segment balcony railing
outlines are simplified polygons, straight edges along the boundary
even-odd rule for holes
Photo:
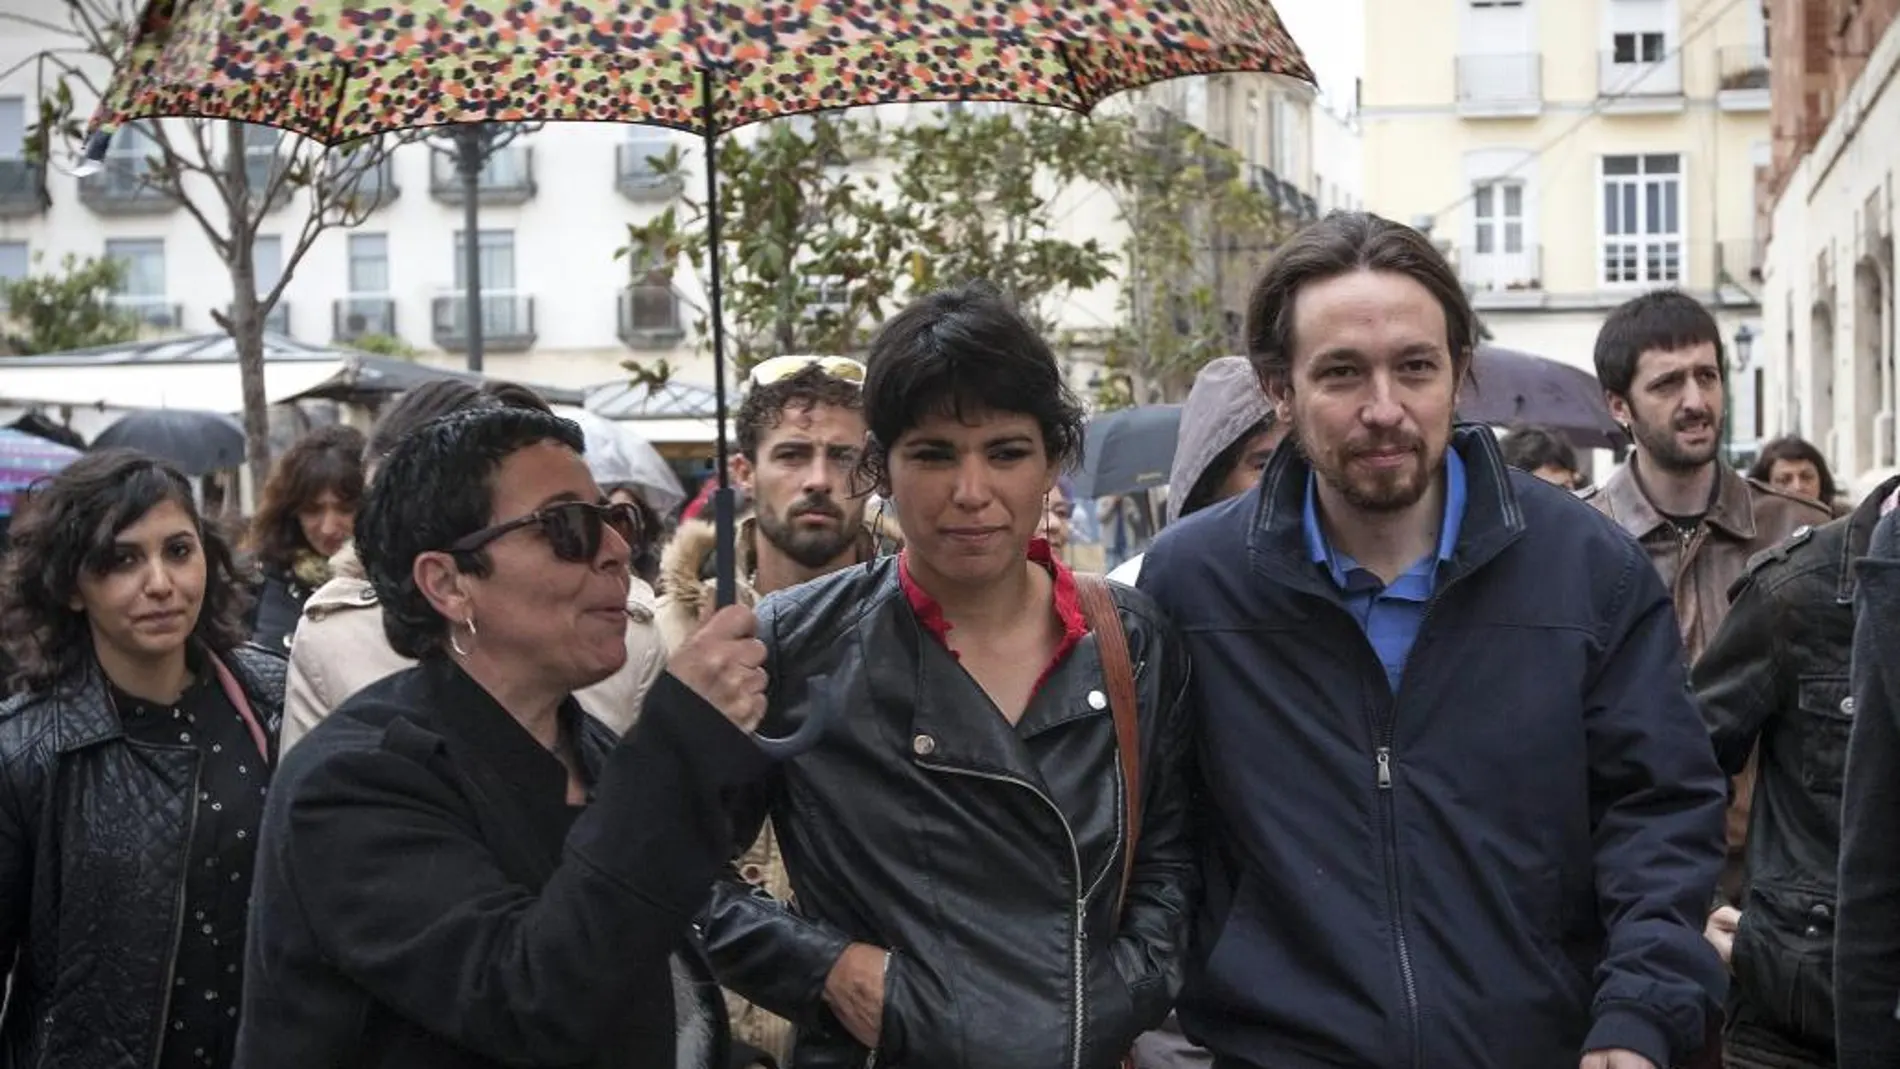
[[[91,209],[102,214],[153,214],[170,212],[177,207],[177,201],[154,184],[148,174],[148,162],[144,157],[121,156],[107,156],[98,172],[80,179],[78,186],[79,199]]]
[[[1316,220],[1319,216],[1319,210],[1317,202],[1311,195],[1303,191],[1296,191],[1296,210],[1298,218],[1304,222],[1310,222]]]
[[[1457,265],[1461,279],[1474,294],[1534,294],[1543,290],[1541,245],[1529,245],[1515,251],[1479,250],[1474,246],[1461,248],[1458,252]]]
[[[1766,50],[1759,46],[1726,46],[1718,50],[1719,90],[1725,92],[1747,90],[1767,90],[1770,85],[1770,65]]]
[[[630,141],[618,145],[616,151],[616,186],[622,195],[636,202],[668,201],[677,196],[683,189],[680,175],[664,175],[657,171],[650,160],[665,156],[669,146],[658,141]]]
[[[1463,55],[1456,58],[1457,102],[1460,114],[1468,117],[1533,115],[1542,110],[1541,55],[1535,53]]]
[[[0,158],[0,217],[14,217],[37,214],[49,207],[50,201],[45,180],[45,167],[43,163],[15,157],[11,158]]]
[[[360,210],[372,210],[386,206],[396,200],[400,191],[394,179],[393,161],[386,157],[373,166],[362,168],[356,180],[354,191]],[[329,163],[332,181],[339,181],[346,176],[351,165],[347,155],[339,154],[332,157],[333,162]]]
[[[333,305],[333,336],[335,340],[347,342],[367,336],[397,337],[394,301],[382,296],[355,295],[335,301]]]
[[[1766,243],[1758,239],[1737,239],[1720,242],[1717,247],[1718,266],[1717,279],[1722,283],[1745,286],[1762,284],[1765,259]]]
[[[1615,52],[1600,53],[1598,96],[1614,100],[1610,110],[1633,107],[1639,108],[1661,102],[1667,102],[1679,106],[1683,91],[1682,70],[1679,56],[1673,53],[1653,61],[1618,61]]]
[[[637,283],[620,294],[618,300],[618,335],[630,347],[640,349],[672,348],[684,338],[678,298],[670,283]]]
[[[494,151],[478,176],[476,193],[481,204],[518,205],[532,199],[537,191],[533,176],[533,151],[531,146],[509,145]],[[461,204],[463,196],[462,178],[452,157],[443,152],[432,152],[431,160],[430,194],[442,203]]]
[[[179,329],[182,325],[182,304],[172,302],[163,297],[116,295],[110,298],[110,304],[115,308],[132,317],[142,325],[164,329]]]
[[[519,352],[531,349],[536,339],[534,299],[530,296],[512,293],[496,292],[482,294],[479,301],[484,350],[498,352]],[[461,296],[443,296],[433,299],[432,334],[437,345],[447,350],[464,350],[468,342],[467,299]]]

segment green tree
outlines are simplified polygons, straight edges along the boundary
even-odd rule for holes
[[[717,161],[722,263],[722,307],[728,353],[741,375],[760,359],[783,353],[849,353],[861,349],[901,280],[889,268],[898,258],[898,232],[878,194],[878,181],[847,166],[849,160],[877,153],[882,139],[874,127],[819,115],[804,129],[783,120],[766,125],[754,139],[727,138],[720,142]],[[670,283],[682,258],[707,282],[708,206],[685,171],[685,154],[677,147],[650,162],[659,178],[681,186],[680,203],[627,230],[628,243],[616,253],[643,283]],[[708,308],[696,307],[699,336],[709,340]]]
[[[41,273],[10,281],[0,279],[0,302],[13,329],[6,333],[7,348],[17,355],[29,355],[120,343],[131,340],[137,335],[137,321],[114,306],[111,298],[123,281],[125,266],[114,259],[78,259],[69,253],[61,263],[59,273]]]
[[[894,176],[894,221],[902,236],[913,289],[920,292],[974,279],[987,279],[1008,295],[1042,332],[1052,335],[1056,308],[1063,298],[1113,278],[1117,259],[1115,248],[1094,237],[1075,242],[1061,237],[1056,194],[1116,166],[1112,150],[1120,142],[1113,127],[1047,108],[1017,107],[988,114],[961,107],[893,131],[888,151]]]
[[[109,161],[120,177],[155,196],[167,197],[190,216],[227,269],[233,296],[228,312],[213,311],[213,318],[235,341],[242,388],[248,465],[256,487],[265,484],[270,464],[268,406],[264,386],[262,337],[265,323],[310,247],[325,230],[358,226],[380,203],[385,184],[364,179],[386,178],[387,153],[408,136],[369,139],[331,155],[317,144],[267,128],[213,120],[181,119],[142,124],[116,135],[120,156]],[[88,109],[103,95],[100,74],[124,58],[144,3],[140,0],[66,0],[44,15],[0,11],[0,24],[11,22],[57,37],[59,42],[14,67],[37,66],[43,76],[38,118],[27,131],[28,155],[44,160],[82,147]],[[280,276],[260,293],[253,249],[258,231],[281,213],[297,221],[269,226],[284,235]],[[131,138],[137,138],[136,155],[127,155]]]

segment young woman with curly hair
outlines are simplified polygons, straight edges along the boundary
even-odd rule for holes
[[[301,438],[276,464],[262,494],[262,500],[245,544],[263,572],[252,628],[251,641],[272,651],[287,650],[308,596],[331,578],[330,559],[348,543],[365,483],[364,466],[365,436],[354,428],[338,425],[318,428]]]
[[[224,1067],[233,1060],[251,878],[283,694],[282,660],[244,645],[244,598],[227,545],[196,510],[188,480],[172,467],[139,452],[110,450],[89,454],[38,487],[12,526],[13,543],[0,578],[0,642],[13,664],[12,697],[0,706],[0,961],[8,964],[10,989],[0,1028],[0,1065],[57,1064],[68,1069]]]

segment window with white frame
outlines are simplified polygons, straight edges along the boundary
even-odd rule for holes
[[[348,240],[347,265],[349,291],[353,295],[382,297],[389,291],[389,272],[387,236],[381,233],[351,233]]]
[[[1666,57],[1665,34],[1661,32],[1620,32],[1612,35],[1612,55],[1614,64],[1658,63]]]
[[[23,160],[25,156],[25,99],[18,97],[0,97],[0,160]]]
[[[1608,155],[1601,162],[1602,207],[1601,228],[1601,281],[1605,286],[1643,285],[1681,282],[1683,275],[1682,159],[1678,154]]]
[[[1524,252],[1524,183],[1510,179],[1494,179],[1477,184],[1473,190],[1474,252],[1480,256],[1515,255]]]
[[[278,168],[278,150],[282,135],[280,130],[270,126],[246,124],[243,129],[244,161],[247,185],[253,196],[261,195],[268,187]]]
[[[1299,116],[1292,102],[1283,96],[1277,94],[1272,98],[1271,153],[1269,166],[1285,179],[1296,180],[1300,167],[1298,150]]]
[[[169,324],[171,319],[167,297],[164,244],[163,239],[118,239],[105,242],[105,256],[123,266],[123,273],[112,300],[114,304],[131,312],[148,323]]]
[[[27,277],[30,272],[30,260],[28,243],[21,241],[0,241],[0,281],[18,281]]]

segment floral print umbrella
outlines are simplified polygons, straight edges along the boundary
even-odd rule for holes
[[[1089,110],[1112,93],[1178,76],[1236,71],[1265,72],[1312,82],[1312,72],[1268,0],[415,0],[368,4],[347,0],[152,0],[93,121],[103,133],[134,119],[169,116],[212,117],[278,126],[331,146],[391,130],[476,121],[601,121],[657,124],[711,137],[763,119],[823,109],[924,100],[1000,100]]]
[[[1257,71],[1312,82],[1312,72],[1268,0],[398,0],[374,5],[343,0],[152,0],[93,120],[86,156],[101,160],[113,129],[142,118],[193,116],[274,125],[331,146],[385,132],[447,124],[493,121],[596,121],[660,125],[700,135],[712,160],[714,138],[746,124],[793,114],[876,104],[941,100],[991,100],[1055,106],[1086,113],[1113,93],[1183,75]],[[716,586],[719,605],[734,602],[736,501],[728,479],[719,217],[710,215],[708,291],[717,401]],[[814,717],[774,751],[788,756],[816,742],[826,718]],[[708,167],[706,203],[717,206],[715,169]]]

